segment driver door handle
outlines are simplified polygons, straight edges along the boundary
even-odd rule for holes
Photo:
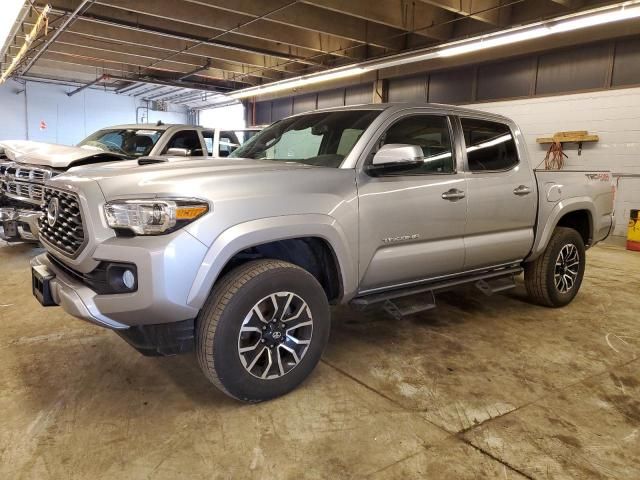
[[[523,196],[527,195],[531,193],[531,189],[525,185],[521,185],[517,187],[513,190],[514,195]]]
[[[442,194],[442,198],[449,201],[456,201],[465,198],[465,192],[454,188],[447,191]]]

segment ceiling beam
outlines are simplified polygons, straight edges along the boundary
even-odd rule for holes
[[[414,32],[418,35],[423,36],[435,41],[444,41],[450,38],[452,34],[452,26],[450,22],[457,17],[453,13],[419,1],[415,2],[409,2],[405,0],[387,0],[383,2],[367,0],[303,0],[304,3],[314,5],[334,12],[338,14],[345,14],[405,31]]]
[[[321,53],[331,53],[335,55],[353,57],[353,51],[347,49],[353,46],[353,42],[325,34],[319,34],[300,28],[280,25],[277,29],[267,22],[252,16],[215,8],[198,3],[188,3],[183,0],[155,0],[151,2],[132,2],[128,0],[96,0],[101,5],[116,8],[145,15],[166,18],[167,12],[171,12],[171,21],[219,30],[219,33],[213,36],[223,39],[227,39],[228,31],[233,30],[233,34],[257,39],[273,41],[295,47],[301,47]]]
[[[164,57],[199,43],[201,39],[161,32],[152,31],[136,26],[118,24],[107,20],[83,17],[66,33],[89,37],[115,45],[132,46],[162,51]],[[190,49],[188,54],[177,54],[182,55],[197,56],[206,59],[218,60],[222,62],[235,64],[239,67],[258,67],[277,72],[296,74],[306,66],[299,63],[298,59],[294,59],[292,64],[283,65],[287,60],[276,58],[253,52],[240,51],[205,42]],[[248,68],[240,68],[245,73]]]
[[[585,2],[584,0],[548,0],[550,1],[557,4],[561,5],[566,8],[575,9],[579,8],[583,6]]]
[[[120,52],[115,52],[89,46],[70,45],[57,42],[47,49],[53,53],[75,57],[89,59],[97,65],[111,65],[113,69],[123,65],[132,66],[138,68],[147,68],[150,60],[148,57],[142,57],[137,55]],[[158,62],[153,68],[153,70],[168,72],[177,79],[184,75],[193,71],[193,65],[189,65],[173,61],[168,60]],[[197,76],[226,81],[236,81],[229,72],[215,68],[207,68],[196,74]],[[255,78],[253,82],[248,76],[241,79],[240,83],[256,85]]]
[[[240,13],[257,19],[269,11],[277,10],[261,20],[271,23],[273,29],[279,29],[278,24],[331,35],[356,42],[365,43],[386,49],[398,50],[403,47],[401,36],[403,32],[385,25],[369,22],[360,18],[349,16],[346,11],[339,15],[311,4],[295,3],[291,5],[289,0],[237,0],[231,3],[227,0],[185,0],[190,3],[202,4],[218,9]],[[276,9],[284,7],[281,11]]]
[[[165,97],[174,94],[179,91],[183,90],[184,89],[170,87],[169,91],[165,89],[165,90],[160,93],[149,96],[146,92],[138,96],[143,96],[145,100],[150,100],[161,99],[165,100]]]
[[[155,70],[146,75],[141,75],[139,67],[115,62],[108,62],[98,59],[49,51],[42,55],[43,65],[54,63],[57,69],[69,71],[70,79],[74,78],[76,73],[72,70],[78,69],[83,72],[92,71],[93,75],[108,74],[114,79],[121,79],[129,81],[152,83],[160,85],[175,86],[182,86],[186,88],[194,88],[215,91],[229,91],[238,88],[236,83],[227,81],[203,78],[201,82],[176,81],[175,72]],[[90,71],[84,67],[91,67]]]
[[[150,100],[167,94],[167,88],[169,91],[173,91],[181,89],[180,87],[156,86],[153,86],[142,91],[134,94],[129,93],[130,95],[135,96],[144,96],[145,98]],[[161,93],[156,93],[150,96],[148,94],[153,92],[157,92],[161,90]],[[118,93],[123,93],[122,91],[118,91]],[[145,87],[149,87],[146,84]]]
[[[421,2],[442,8],[455,13],[495,26],[505,26],[509,24],[511,12],[511,5],[504,5],[512,2],[509,0],[420,0]]]
[[[134,44],[127,44],[115,39],[109,39],[86,35],[74,32],[66,32],[59,37],[56,44],[71,47],[88,47],[96,50],[96,55],[101,51],[118,54],[138,56],[147,65],[162,58],[167,55],[167,51],[151,46],[142,46]],[[173,57],[172,62],[184,65],[193,69],[210,61],[212,68],[227,72],[225,78],[232,78],[236,75],[246,75],[250,68],[241,64],[223,61],[203,56],[187,54],[181,54]],[[264,70],[248,77],[247,83],[263,80],[275,80],[283,78],[283,73],[271,70]]]
[[[115,93],[127,92],[132,93],[138,89],[147,89],[150,85],[165,88],[171,88],[183,90],[187,89],[191,91],[204,91],[214,93],[223,93],[230,89],[225,86],[218,86],[211,84],[198,83],[190,81],[176,82],[169,79],[147,76],[139,76],[134,73],[130,74],[121,70],[110,72],[106,69],[101,69],[94,66],[74,65],[72,71],[67,63],[45,58],[43,58],[33,67],[31,75],[20,77],[27,80],[42,81],[51,81],[76,87],[93,80],[103,73],[109,73],[113,83],[111,87]],[[106,84],[104,88],[109,88]]]
[[[241,54],[262,57],[260,64],[281,62],[283,60],[291,60],[305,64],[318,64],[304,59],[309,56],[316,55],[316,51],[291,46],[275,42],[228,34],[224,39],[208,40],[224,31],[207,26],[189,25],[177,22],[165,16],[152,16],[117,8],[94,4],[90,11],[82,16],[71,30],[76,31],[82,25],[91,24],[88,28],[93,29],[97,25],[106,26],[159,36],[183,42],[195,42],[218,49],[220,58],[224,58],[223,52],[227,50]],[[53,13],[60,15],[66,14],[73,8],[74,0],[49,0],[53,7]],[[187,44],[178,42],[180,48],[184,48]]]

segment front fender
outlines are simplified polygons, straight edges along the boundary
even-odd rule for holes
[[[590,238],[594,239],[594,233],[596,212],[594,207],[593,200],[588,197],[574,197],[558,201],[549,213],[544,224],[539,223],[536,230],[536,239],[530,255],[526,260],[529,261],[536,259],[545,249],[550,239],[552,234],[560,220],[563,216],[574,211],[585,210],[589,213],[590,221]],[[544,220],[539,217],[539,222]]]
[[[357,271],[356,256],[350,246],[349,239],[337,221],[331,216],[319,214],[293,215],[272,217],[249,221],[231,227],[220,234],[214,241],[208,250],[198,271],[188,296],[188,304],[195,308],[202,308],[214,284],[225,266],[234,255],[245,249],[265,243],[281,240],[304,237],[317,237],[327,241],[332,248],[338,262],[343,288],[343,298],[349,299],[357,289]]]

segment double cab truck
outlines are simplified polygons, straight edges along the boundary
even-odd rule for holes
[[[258,128],[234,130],[209,129],[190,125],[164,124],[160,122],[156,124],[121,125],[98,130],[74,147],[30,141],[0,141],[0,238],[9,241],[38,241],[39,206],[42,201],[43,185],[49,179],[61,173],[75,171],[90,165],[151,156],[161,156],[179,159],[186,157],[197,158],[209,156],[226,157],[243,142],[259,131]]]
[[[405,315],[432,307],[435,292],[472,282],[488,295],[514,285],[514,277],[522,273],[530,299],[546,307],[563,307],[577,295],[585,269],[585,250],[608,236],[612,226],[613,190],[609,172],[535,171],[520,130],[513,121],[497,115],[448,106],[424,104],[381,104],[336,108],[297,115],[275,122],[220,162],[194,161],[88,167],[79,172],[58,175],[44,184],[40,236],[46,251],[32,260],[33,293],[44,306],[60,306],[71,315],[116,332],[144,354],[168,355],[194,350],[205,376],[229,396],[252,403],[283,395],[299,385],[315,367],[330,336],[330,304],[381,305],[393,315]]]

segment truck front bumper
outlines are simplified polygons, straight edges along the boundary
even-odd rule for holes
[[[99,311],[95,303],[96,293],[83,283],[72,277],[52,262],[45,253],[31,259],[32,273],[32,292],[43,306],[60,306],[70,315],[97,325],[113,329],[126,329],[128,326],[113,320]]]
[[[141,326],[173,323],[178,321],[191,320],[197,317],[199,309],[187,303],[189,292],[206,252],[206,247],[186,231],[180,231],[172,234],[159,236],[124,238],[113,237],[96,246],[91,256],[98,266],[87,273],[75,269],[59,255],[52,252],[39,255],[31,261],[34,280],[34,294],[37,298],[36,270],[46,277],[51,304],[61,306],[70,315],[110,329],[119,330]],[[129,291],[112,289],[113,278],[109,276],[110,268],[131,265],[135,276],[135,287]],[[49,306],[39,298],[43,305]]]
[[[34,242],[38,242],[38,222],[42,214],[36,211],[19,209],[11,207],[2,207],[0,210],[0,238],[9,242],[21,241]]]

